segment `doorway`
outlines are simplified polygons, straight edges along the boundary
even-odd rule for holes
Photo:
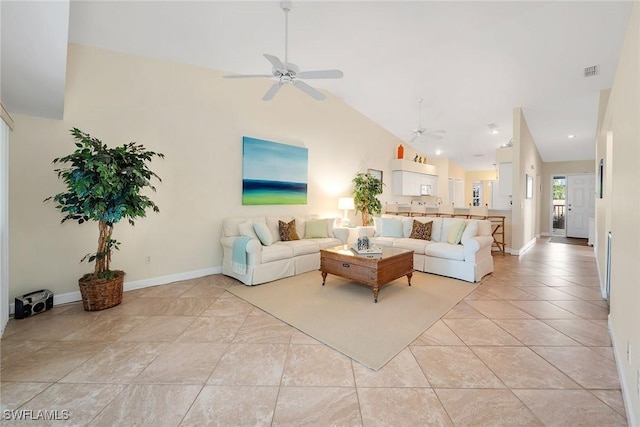
[[[567,177],[565,176],[553,175],[552,180],[552,235],[557,236],[566,237],[566,205],[567,183]]]
[[[551,175],[551,195],[551,209],[552,236],[576,238],[589,238],[589,219],[595,216],[595,174],[567,174],[565,175]]]
[[[568,176],[567,185],[567,195],[566,204],[567,208],[566,237],[585,238],[589,238],[589,219],[594,218],[595,212],[595,178],[594,174],[578,174]]]

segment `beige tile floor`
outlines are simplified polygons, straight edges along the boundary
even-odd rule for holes
[[[24,320],[10,320],[1,343],[2,358],[0,399],[4,425],[22,425],[5,418],[8,410],[67,410],[70,420],[58,421],[56,425],[253,426],[328,426],[332,425],[399,426],[451,425],[460,426],[627,426],[614,357],[607,327],[607,304],[600,297],[592,248],[552,243],[546,238],[521,257],[495,255],[495,271],[467,297],[376,373],[224,291],[230,286],[238,286],[236,281],[219,275],[127,292],[122,305],[102,312],[84,313],[80,304],[57,306],[51,311]]]

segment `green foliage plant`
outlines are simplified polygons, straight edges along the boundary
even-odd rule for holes
[[[159,212],[158,206],[140,191],[146,188],[156,190],[149,180],[154,177],[161,183],[160,177],[150,170],[147,164],[155,157],[164,158],[164,154],[146,150],[143,145],[132,142],[111,149],[99,140],[74,127],[70,132],[75,140],[76,150],[67,156],[53,159],[53,163],[67,165],[63,168],[54,169],[58,177],[66,184],[67,190],[45,200],[53,199],[64,216],[61,222],[72,221],[82,224],[91,220],[98,222],[99,234],[97,251],[84,256],[81,261],[95,262],[94,277],[100,279],[114,278],[114,274],[110,269],[111,254],[113,249],[119,249],[120,242],[112,238],[113,225],[126,218],[131,225],[135,225],[134,220],[146,216],[146,211],[149,207],[155,212]]]
[[[363,225],[369,225],[372,221],[372,215],[381,213],[382,205],[376,196],[382,194],[383,188],[383,184],[381,180],[367,173],[360,172],[355,175],[352,181],[353,185],[353,189],[352,194],[354,198],[354,204],[356,212],[361,212]]]

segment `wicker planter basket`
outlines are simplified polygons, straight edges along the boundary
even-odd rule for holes
[[[122,271],[113,271],[115,277],[111,279],[98,279],[92,274],[88,274],[79,279],[79,285],[82,298],[83,306],[86,311],[98,311],[113,307],[121,303],[123,294],[123,284],[125,273]]]

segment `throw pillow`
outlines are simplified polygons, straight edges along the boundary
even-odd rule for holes
[[[327,221],[326,219],[321,219],[317,220],[310,220],[306,222],[304,238],[324,238],[328,237],[327,232],[328,232]]]
[[[299,237],[297,233],[295,219],[287,223],[282,221],[278,221],[279,227],[279,232],[280,240],[285,241],[299,240]]]
[[[258,239],[258,237],[254,230],[253,224],[251,221],[247,221],[238,225],[238,228],[241,236],[245,236]]]
[[[403,238],[403,231],[402,224],[401,220],[386,218],[382,218],[381,236],[386,237],[390,237]]]
[[[266,223],[256,222],[254,225],[254,230],[259,239],[264,246],[270,246],[273,242],[273,237]]]
[[[453,244],[459,244],[466,225],[465,221],[459,221],[450,226],[448,238],[448,243]]]
[[[410,238],[420,239],[425,240],[431,240],[431,234],[433,222],[431,221],[424,223],[419,221],[413,220],[413,224],[411,233]]]

